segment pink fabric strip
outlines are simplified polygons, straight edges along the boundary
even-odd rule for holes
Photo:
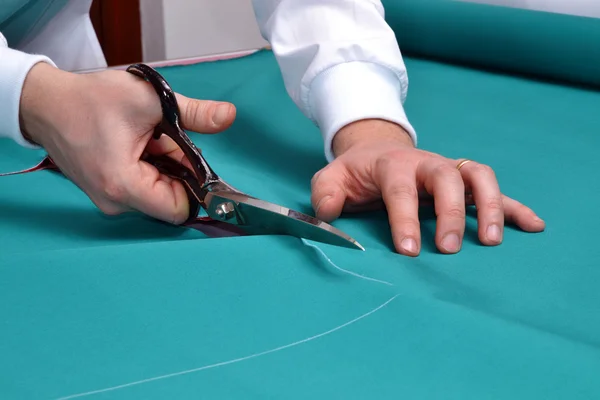
[[[202,63],[241,58],[251,55],[259,51],[271,49],[269,45],[264,48],[228,53],[205,56],[159,61],[144,63],[154,68],[177,66],[183,66]],[[108,68],[76,71],[78,73],[88,73],[100,71],[108,69],[109,70],[124,70],[130,65],[119,65],[117,66],[112,66]]]
[[[0,173],[0,177],[5,176],[15,175],[28,173],[46,169],[59,170],[49,157],[45,157],[41,162],[34,166],[30,168],[23,170],[12,172]]]

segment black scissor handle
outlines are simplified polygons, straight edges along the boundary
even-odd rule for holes
[[[180,130],[180,116],[178,104],[175,94],[170,86],[164,77],[151,67],[145,64],[138,63],[132,65],[127,68],[127,72],[131,73],[145,80],[152,85],[158,96],[160,101],[163,115],[163,121],[171,126]]]
[[[203,188],[208,185],[220,181],[219,177],[212,169],[204,158],[199,150],[184,131],[181,126],[181,118],[178,103],[175,94],[166,80],[158,72],[148,65],[141,63],[131,65],[127,68],[127,72],[131,73],[145,80],[151,84],[155,90],[160,100],[163,116],[162,120],[155,131],[155,139],[160,138],[161,134],[165,134],[175,141],[182,150],[190,162],[199,182],[199,187]],[[201,196],[201,193],[196,193],[196,197]]]

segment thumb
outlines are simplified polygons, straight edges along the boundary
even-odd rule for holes
[[[236,116],[236,109],[233,104],[226,102],[221,102],[209,100],[202,100],[192,99],[182,95],[178,94],[176,95],[182,119],[182,128],[188,130],[200,133],[217,133],[229,128],[234,121]]]
[[[346,200],[345,180],[345,167],[340,163],[333,162],[316,174],[311,181],[312,190],[311,203],[316,213],[316,217],[325,221],[330,222],[338,218],[341,214]]]

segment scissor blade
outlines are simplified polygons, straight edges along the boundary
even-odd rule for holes
[[[316,218],[281,206],[238,193],[226,192],[214,192],[207,195],[206,201],[208,208],[209,217],[233,224],[250,235],[288,235],[324,243],[345,247],[363,250],[365,249],[353,238],[329,224]]]

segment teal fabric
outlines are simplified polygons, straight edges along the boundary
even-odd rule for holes
[[[0,27],[16,14],[18,12],[28,7],[37,0],[0,0]]]
[[[9,46],[16,49],[27,38],[37,34],[40,30],[44,28],[49,21],[67,4],[69,0],[0,0],[0,31],[7,39]]]
[[[590,399],[600,397],[600,303],[597,232],[600,211],[593,201],[600,193],[598,146],[600,92],[407,57],[411,83],[407,111],[420,136],[420,147],[447,155],[484,161],[494,167],[504,192],[533,207],[547,222],[546,232],[533,235],[508,228],[503,245],[489,249],[477,243],[474,213],[470,214],[464,250],[453,256],[438,254],[433,243],[435,224],[431,210],[422,210],[423,254],[415,260],[395,254],[384,212],[346,215],[334,223],[367,247],[365,252],[324,245],[318,245],[341,269],[389,283],[365,280],[335,268],[297,238],[269,236],[215,239],[138,216],[104,217],[72,183],[48,171],[0,178],[0,392],[2,399],[52,399],[87,393],[84,397],[120,399],[408,398],[443,399]],[[174,88],[186,96],[231,101],[238,107],[238,119],[227,133],[192,137],[217,172],[236,187],[258,197],[310,213],[310,177],[324,165],[320,134],[287,97],[275,59],[269,51],[241,59],[160,69]],[[7,140],[0,142],[0,172],[29,167],[41,159],[43,153],[22,149]]]
[[[404,53],[414,56],[425,57],[443,61],[528,75],[532,77],[557,80],[596,87],[600,85],[600,19],[506,7],[471,3],[467,1],[445,0],[382,0],[386,11],[386,17],[393,29]]]
[[[114,399],[205,398],[358,398],[531,399],[597,398],[600,394],[600,329],[596,229],[600,211],[589,202],[600,193],[597,159],[600,93],[495,74],[408,58],[412,82],[408,112],[421,135],[422,147],[454,157],[463,156],[486,161],[495,168],[504,191],[533,207],[549,223],[546,233],[531,235],[508,228],[503,246],[487,249],[476,242],[475,220],[471,216],[464,251],[452,257],[436,253],[433,243],[434,222],[427,210],[423,211],[424,252],[417,260],[394,254],[384,213],[347,215],[334,224],[355,237],[368,249],[364,252],[319,245],[341,268],[388,282],[391,286],[350,276],[329,265],[294,237],[258,237],[215,239],[139,217],[104,218],[70,182],[50,172],[0,178],[0,302],[3,306],[0,334],[0,391],[5,399],[54,398],[108,388],[250,356],[327,332],[375,309],[398,295],[381,310],[334,332],[282,350],[230,364],[129,386],[89,396]],[[287,97],[273,54],[263,52],[242,59],[161,70],[175,89],[188,96],[233,101],[239,109],[238,120],[228,132],[213,136],[192,136],[216,170],[237,187],[259,197],[309,212],[310,176],[324,164],[319,134]],[[5,171],[28,167],[42,155],[4,142],[0,148],[0,168]]]

